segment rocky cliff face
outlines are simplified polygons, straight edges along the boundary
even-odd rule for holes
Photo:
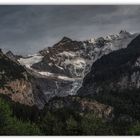
[[[17,59],[21,57],[16,55],[15,55],[10,51],[8,51],[8,53],[7,51],[5,55],[11,59],[12,60],[16,62],[18,62]]]
[[[76,110],[74,111],[82,113],[87,112],[94,112],[95,116],[96,115],[100,118],[102,118],[109,121],[109,120],[113,119],[114,115],[113,117],[113,108],[110,106],[103,104],[100,103],[94,100],[92,100],[87,98],[83,98],[76,96],[66,96],[68,97],[59,98],[55,98],[49,101],[47,107],[48,105],[48,108],[53,110],[58,109],[66,108],[67,109]]]
[[[31,75],[27,72],[25,68],[18,63],[18,62],[3,54],[2,50],[0,53],[0,94],[3,94],[9,96],[13,101],[18,102],[22,104],[28,105],[31,106],[35,105],[40,101],[39,97],[37,101],[36,95],[34,91],[33,85],[32,83],[33,79]]]

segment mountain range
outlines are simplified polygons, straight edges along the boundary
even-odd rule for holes
[[[131,129],[128,133],[127,129],[130,128],[130,124],[139,129],[140,127],[136,125],[140,122],[140,89],[140,33],[132,33],[122,30],[117,34],[113,35],[109,35],[105,37],[94,38],[83,41],[76,41],[64,36],[59,42],[50,47],[48,47],[32,55],[24,56],[14,54],[10,51],[4,54],[0,49],[0,94],[15,103],[31,108],[35,107],[38,112],[42,112],[52,111],[52,112],[65,109],[73,111],[83,117],[85,114],[93,112],[93,113],[97,118],[102,119],[104,123],[109,123],[111,128],[106,127],[102,130],[108,130],[102,133],[98,128],[95,133],[87,131],[82,132],[77,128],[71,132],[77,132],[69,134],[75,135],[79,134],[86,135],[111,135],[118,135],[135,134]],[[51,131],[48,135],[59,134]],[[45,134],[44,130],[46,127],[42,129]],[[122,128],[119,126],[123,124]],[[139,133],[137,129],[136,134]],[[94,128],[94,125],[90,129]],[[61,131],[60,135],[63,135]],[[63,133],[67,135],[69,133]]]

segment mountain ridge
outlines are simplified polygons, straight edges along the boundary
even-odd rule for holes
[[[31,55],[27,57],[19,57],[17,58],[12,52],[8,52],[6,55],[11,59],[15,61],[25,68],[25,70],[33,77],[31,83],[33,87],[33,92],[38,103],[37,104],[41,109],[45,104],[47,102],[52,98],[56,96],[64,97],[70,95],[76,95],[78,90],[82,85],[83,79],[88,72],[90,72],[90,69],[93,63],[95,62],[103,56],[111,53],[112,52],[122,48],[126,48],[127,46],[138,34],[131,34],[125,31],[119,31],[121,32],[117,35],[112,35],[105,37],[100,37],[96,39],[94,39],[94,41],[89,40],[85,41],[74,41],[67,37],[63,37],[60,41],[51,47],[40,51],[37,54]]]

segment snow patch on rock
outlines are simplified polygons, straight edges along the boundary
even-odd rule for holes
[[[43,72],[37,72],[40,74],[46,76],[54,76],[54,74],[49,72],[45,72],[47,71]]]
[[[31,69],[31,66],[36,63],[40,62],[42,60],[43,56],[38,54],[33,54],[35,55],[30,55],[29,57],[25,58],[21,58],[17,61],[22,65],[25,65],[26,67]]]
[[[58,56],[67,57],[71,57],[72,58],[76,56],[77,55],[73,52],[69,52],[63,51],[63,52],[58,54]]]
[[[56,78],[61,79],[67,81],[75,81],[75,79],[74,78],[70,78],[65,76],[59,76]]]

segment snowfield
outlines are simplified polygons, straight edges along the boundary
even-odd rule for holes
[[[32,69],[31,66],[36,63],[40,62],[42,60],[43,56],[38,54],[33,54],[35,55],[30,55],[29,57],[25,58],[21,58],[17,61],[22,65],[24,65],[28,68]]]

